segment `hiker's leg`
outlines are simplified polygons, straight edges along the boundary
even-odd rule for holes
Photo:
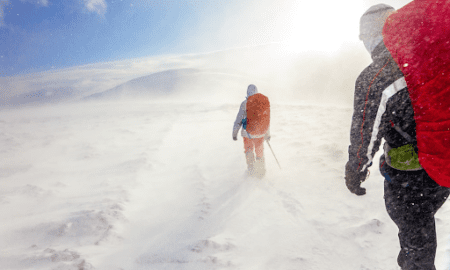
[[[398,256],[398,263],[403,270],[435,270],[434,262],[437,244],[434,216],[436,212],[442,205],[448,197],[449,189],[438,186],[426,173],[424,170],[412,172],[395,170],[385,163],[381,169],[382,174],[387,174],[385,184],[385,201],[387,212],[399,229],[398,237],[400,242],[401,250]]]
[[[249,174],[252,174],[254,170],[255,157],[254,154],[254,144],[252,140],[248,138],[244,137],[244,146],[246,158],[247,168]]]
[[[264,138],[257,138],[253,139],[255,147],[256,157],[259,158],[263,158],[264,156]]]
[[[253,152],[254,150],[254,144],[252,140],[253,139],[246,138],[248,137],[243,137],[244,141],[244,149],[245,153],[249,152]]]
[[[265,168],[264,149],[264,138],[257,138],[252,140],[255,142],[256,156],[255,168],[256,170],[257,176],[262,178],[265,174],[266,170]]]

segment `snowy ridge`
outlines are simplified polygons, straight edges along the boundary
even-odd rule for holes
[[[193,69],[176,69],[174,70],[170,70],[159,72],[133,79],[127,82],[106,91],[88,96],[84,99],[97,99],[101,98],[106,99],[110,99],[124,97],[135,97],[152,96],[172,94],[189,83],[193,83],[198,75],[199,70]]]
[[[274,103],[272,111],[272,146],[283,168],[279,169],[267,145],[265,150],[268,172],[265,179],[259,180],[244,177],[245,165],[242,141],[234,142],[231,138],[231,129],[239,104],[178,102],[96,102],[6,110],[0,113],[1,169],[0,213],[4,218],[0,232],[0,269],[293,269],[397,269],[396,260],[398,250],[397,229],[384,210],[382,178],[376,168],[371,168],[371,177],[364,185],[368,194],[358,198],[345,188],[343,175],[348,140],[347,127],[350,123],[352,110],[348,107]],[[437,214],[437,224],[439,244],[436,262],[437,269],[446,269],[448,260],[446,256],[450,206],[446,204]]]
[[[104,100],[133,99],[140,98],[153,99],[170,98],[170,100],[179,99],[185,100],[186,99],[196,100],[208,98],[210,99],[229,98],[229,92],[238,89],[247,84],[247,79],[241,76],[231,73],[222,72],[219,70],[215,70],[186,68],[184,69],[172,69],[155,73],[130,80],[111,89],[85,97],[84,100],[91,100],[96,99]]]
[[[0,106],[10,106],[8,107],[17,106],[38,104],[54,103],[68,100],[77,96],[73,89],[69,87],[63,87],[59,88],[41,89],[36,91],[20,94],[15,95],[5,99],[0,99]]]
[[[192,101],[201,101],[237,102],[245,96],[241,92],[250,84],[255,84],[275,101],[307,100],[316,102],[351,105],[355,78],[371,58],[359,47],[351,45],[343,47],[335,54],[327,54],[312,51],[298,54],[288,50],[281,44],[268,44],[263,46],[251,46],[199,54],[146,57],[109,62],[96,63],[68,68],[8,77],[0,77],[0,109],[8,103],[8,106],[39,105],[43,103],[77,100],[83,98],[92,100],[125,99],[173,100]],[[346,62],[345,69],[341,64]]]

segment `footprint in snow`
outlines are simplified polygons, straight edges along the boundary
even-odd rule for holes
[[[299,215],[301,210],[303,210],[303,207],[300,202],[287,193],[282,191],[278,191],[278,195],[283,199],[283,205],[287,212],[291,213],[292,215],[297,216]]]

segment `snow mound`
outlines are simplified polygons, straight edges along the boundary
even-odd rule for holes
[[[91,264],[81,257],[79,253],[73,250],[67,249],[61,250],[57,250],[49,248],[43,249],[45,250],[40,250],[38,246],[34,245],[29,249],[33,249],[34,251],[32,255],[23,259],[21,261],[24,266],[29,265],[33,267],[33,269],[47,269],[49,263],[50,263],[57,267],[53,269],[70,270],[88,270],[95,269]]]

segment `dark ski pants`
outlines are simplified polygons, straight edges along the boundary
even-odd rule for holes
[[[380,161],[380,172],[385,177],[384,196],[386,208],[389,215],[399,229],[398,235],[401,248],[397,261],[402,270],[435,270],[434,262],[437,248],[436,232],[434,215],[444,203],[448,197],[450,192],[449,188],[438,186],[428,175],[424,170],[416,171],[402,171],[394,169],[385,163],[383,154]]]

